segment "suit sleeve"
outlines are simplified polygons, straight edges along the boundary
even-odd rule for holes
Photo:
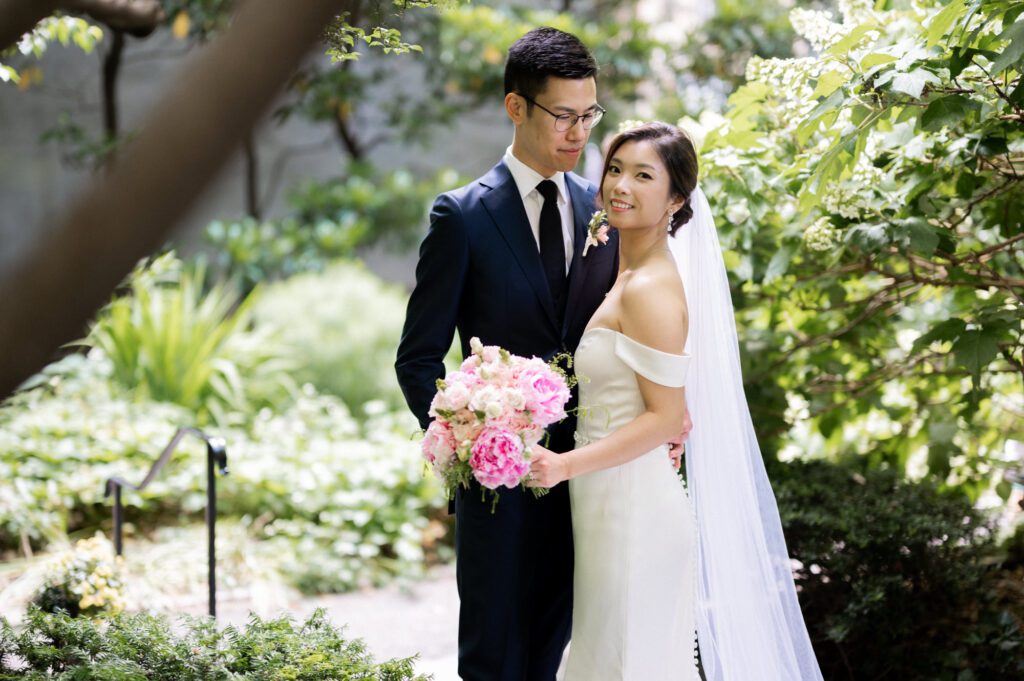
[[[395,365],[398,381],[410,409],[424,429],[429,423],[428,409],[436,391],[436,381],[445,375],[444,358],[454,338],[458,311],[468,270],[469,254],[468,239],[460,206],[450,194],[441,194],[431,210],[429,230],[421,245],[416,270],[416,283],[410,298]]]

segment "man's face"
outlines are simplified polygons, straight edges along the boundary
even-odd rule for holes
[[[512,93],[506,96],[506,110],[516,126],[513,154],[546,178],[559,171],[569,172],[575,167],[589,138],[590,131],[584,128],[583,121],[579,121],[566,131],[556,131],[556,118],[540,107],[548,109],[555,114],[571,114],[582,115],[595,111],[597,107],[595,79],[591,78],[576,80],[548,77],[545,89],[535,96],[534,101],[540,106],[527,107],[527,101],[522,96]]]

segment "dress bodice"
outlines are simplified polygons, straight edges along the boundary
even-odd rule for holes
[[[575,372],[579,380],[579,407],[576,438],[578,445],[602,438],[632,420],[644,411],[645,407],[637,379],[638,375],[655,383],[671,387],[683,387],[691,357],[685,353],[679,355],[663,352],[640,343],[617,331],[602,327],[593,327],[583,334],[575,356]]]

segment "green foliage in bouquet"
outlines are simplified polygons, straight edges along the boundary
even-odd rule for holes
[[[234,679],[317,681],[324,679],[348,679],[364,681],[427,681],[426,677],[415,675],[412,658],[375,661],[360,639],[346,639],[340,629],[329,622],[323,611],[317,611],[300,625],[286,618],[265,620],[253,615],[245,627],[228,626],[220,631],[213,620],[190,620],[176,627],[161,617],[145,614],[113,616],[97,622],[31,610],[23,631],[16,631],[4,620],[0,620],[0,681],[17,679],[38,680],[58,678],[91,679],[147,679],[153,681],[227,681]]]
[[[144,399],[178,404],[194,412],[197,423],[213,421],[225,425],[242,421],[261,407],[286,397],[291,386],[286,380],[291,361],[271,336],[248,329],[255,294],[241,301],[230,285],[220,282],[205,290],[203,266],[187,267],[170,252],[140,266],[127,279],[128,294],[116,297],[99,315],[83,345],[99,348],[112,363],[114,380]]]
[[[393,367],[405,315],[406,291],[386,283],[357,261],[339,261],[326,266],[323,272],[301,274],[267,285],[252,310],[254,320],[258,328],[266,328],[277,337],[289,356],[302,358],[290,372],[298,384],[311,383],[320,392],[340,396],[356,414],[362,404],[374,400],[383,400],[392,408],[403,408],[404,404]]]
[[[718,219],[744,342],[745,379],[762,440],[770,453],[785,444],[780,438],[799,419],[810,423],[812,432],[795,449],[823,452],[854,449],[877,463],[922,470],[975,496],[1000,478],[1003,463],[994,458],[1007,437],[1022,437],[1020,396],[1024,373],[1024,257],[1024,88],[1021,77],[1024,24],[1020,2],[895,3],[848,0],[840,3],[841,19],[799,8],[790,13],[794,27],[814,48],[813,56],[796,59],[750,59],[746,84],[733,93],[724,123],[703,131],[702,184]]]
[[[933,482],[908,482],[895,470],[868,469],[857,460],[840,464],[819,462],[776,465],[773,478],[790,554],[801,562],[796,574],[800,603],[826,679],[896,678],[912,681],[1019,678],[1024,672],[1024,597],[1009,562],[1001,565],[991,523],[961,494],[941,493]]]
[[[354,256],[359,248],[375,245],[409,246],[425,223],[430,203],[437,194],[458,185],[461,181],[453,171],[440,171],[433,179],[419,180],[404,170],[380,174],[365,165],[352,165],[346,178],[326,181],[308,181],[291,196],[294,214],[278,220],[260,221],[248,218],[233,222],[214,221],[207,228],[207,239],[217,248],[216,263],[237,279],[247,291],[263,280],[280,278],[303,272],[320,271],[333,259]]]

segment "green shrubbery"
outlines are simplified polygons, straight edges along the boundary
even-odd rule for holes
[[[867,679],[888,678],[919,681],[1021,678],[1024,673],[1024,596],[1019,587],[1021,574],[996,546],[992,526],[961,493],[941,493],[931,482],[908,482],[892,470],[869,470],[860,465],[816,462],[779,465],[774,480],[790,553],[803,563],[797,572],[801,604],[826,679]]]
[[[311,383],[321,392],[339,396],[354,410],[367,401],[384,400],[390,407],[405,409],[393,368],[398,343],[404,321],[406,293],[397,286],[386,284],[358,262],[337,262],[330,265],[321,273],[300,274],[265,287],[252,311],[258,327],[270,330],[277,336],[287,355],[299,359],[290,373],[298,383]]]
[[[191,620],[183,627],[172,627],[165,619],[147,614],[121,615],[95,621],[31,610],[24,630],[16,632],[6,621],[0,621],[0,681],[17,679],[38,680],[55,678],[169,681],[227,681],[233,679],[316,681],[323,679],[350,679],[354,681],[426,681],[426,677],[414,675],[412,658],[375,662],[362,641],[346,639],[319,610],[300,626],[285,618],[265,620],[253,615],[245,628],[229,626],[220,631],[213,620]]]
[[[355,419],[342,401],[308,389],[289,406],[258,412],[248,428],[226,427],[215,431],[226,440],[231,474],[218,483],[220,514],[258,520],[259,535],[282,544],[283,569],[302,587],[340,590],[378,582],[390,575],[416,573],[423,567],[423,531],[444,500],[433,479],[425,474],[413,434],[418,428],[410,415],[389,413],[381,403],[370,404],[362,419]],[[60,373],[0,409],[0,472],[15,482],[13,496],[5,495],[0,508],[0,539],[7,550],[29,542],[37,547],[61,538],[68,532],[97,527],[110,516],[103,498],[104,480],[115,475],[139,481],[179,425],[190,425],[192,413],[175,405],[129,399],[110,382],[110,363],[98,352],[66,359]],[[126,517],[141,528],[199,518],[205,503],[202,444],[186,440],[171,466],[143,493],[125,493]]]

